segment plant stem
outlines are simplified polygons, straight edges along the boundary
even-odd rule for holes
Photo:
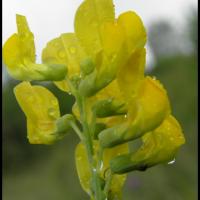
[[[85,98],[80,96],[79,92],[76,89],[68,78],[66,78],[66,79],[71,90],[76,99],[77,103],[80,113],[80,119],[83,129],[83,135],[81,132],[76,125],[77,124],[71,124],[72,127],[76,132],[80,138],[83,142],[86,148],[87,152],[88,159],[90,167],[91,175],[91,188],[92,192],[94,189],[94,196],[91,196],[91,199],[99,200],[103,200],[106,199],[102,190],[101,189],[100,177],[99,172],[99,168],[98,170],[99,164],[98,166],[99,160],[96,164],[96,162],[94,158],[93,139],[93,133],[95,125],[95,118],[90,128],[87,119],[87,114],[85,106]],[[91,128],[91,132],[90,130]]]
[[[85,138],[84,143],[87,151],[88,159],[90,164],[91,176],[92,174],[91,187],[93,191],[94,189],[94,194],[95,200],[103,200],[103,196],[102,198],[103,193],[101,189],[101,187],[99,175],[97,167],[98,167],[96,162],[93,156],[94,154],[93,145],[92,134],[90,131],[89,124],[88,126],[86,111],[85,104],[85,100],[82,96],[82,98],[79,97],[77,100],[78,106],[79,106],[81,121],[83,127],[83,131]]]
[[[70,123],[70,124],[73,130],[76,132],[82,142],[84,140],[82,132],[80,131],[77,125],[73,122]]]
[[[113,176],[111,172],[110,172],[106,181],[106,184],[104,188],[104,192],[106,195],[107,196],[109,191],[112,180],[112,176]]]

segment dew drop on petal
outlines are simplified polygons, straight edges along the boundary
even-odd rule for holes
[[[101,171],[103,168],[103,162],[101,160],[100,169]]]
[[[61,50],[61,51],[58,52],[58,56],[61,58],[64,58],[65,56],[65,52]]]
[[[154,80],[156,80],[156,77],[154,76],[151,78]]]
[[[77,158],[78,161],[82,160],[82,158],[83,157],[79,156]]]
[[[93,168],[93,172],[96,172],[97,171],[96,168]]]
[[[56,110],[53,108],[49,108],[48,111],[48,115],[53,118],[56,118]]]
[[[112,62],[114,62],[117,56],[116,52],[115,54],[114,52],[112,55],[111,53],[110,60]]]
[[[57,42],[53,45],[56,47],[60,46],[61,45]]]
[[[72,54],[75,54],[76,52],[76,48],[72,46],[72,47],[69,48],[69,52]]]
[[[57,100],[53,99],[52,101],[51,99],[51,104],[55,106],[59,104],[58,103]]]

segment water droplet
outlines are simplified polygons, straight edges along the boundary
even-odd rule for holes
[[[58,104],[57,100],[53,99],[52,101],[51,99],[51,103],[53,106],[57,106]]]
[[[96,168],[93,168],[93,171],[96,172],[97,171]]]
[[[70,92],[67,93],[70,95],[72,95],[72,93]]]
[[[71,54],[75,54],[76,52],[76,48],[75,47],[71,47],[70,46],[69,51]]]
[[[82,157],[80,156],[78,157],[77,158],[78,161],[82,160]]]
[[[48,111],[48,115],[53,118],[56,118],[56,110],[53,108],[49,108]]]
[[[115,58],[116,60],[117,55],[115,53],[111,55],[111,62],[114,62]]]
[[[124,118],[127,118],[127,115],[124,115]]]
[[[175,158],[169,162],[168,163],[169,165],[174,164],[176,160],[175,159]]]
[[[55,47],[59,47],[60,45],[59,41],[58,43],[57,41],[54,45]]]
[[[154,76],[151,78],[154,80],[156,80],[156,77]]]
[[[65,56],[65,52],[61,50],[61,51],[58,52],[58,56],[61,58],[64,58]]]
[[[100,169],[101,171],[103,168],[103,162],[101,160]]]

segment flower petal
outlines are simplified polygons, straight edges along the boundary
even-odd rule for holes
[[[56,121],[60,116],[59,105],[56,97],[49,91],[45,88],[41,86],[33,86],[28,82],[23,82],[19,84],[14,88],[14,92],[17,100],[21,108],[25,114],[27,118],[28,130],[28,136],[30,143],[43,144],[48,144],[54,140],[56,140],[56,138],[52,134],[55,132],[56,128]]]
[[[68,76],[69,78],[73,76],[74,75],[79,75],[80,73],[80,62],[87,58],[85,53],[79,44],[79,43],[74,33],[66,33],[64,34],[63,34],[59,37],[54,39],[47,43],[47,45],[43,50],[42,55],[42,59],[44,63],[51,64],[56,63],[60,64],[64,64],[67,66],[68,72]],[[65,91],[69,91],[69,88],[66,80],[62,80],[64,81],[55,82],[56,86],[60,89]]]
[[[114,21],[114,9],[113,5],[112,0],[85,0],[80,6],[76,12],[75,21],[74,28],[75,26],[75,32],[82,45],[88,54],[92,56],[93,55],[95,56],[97,52],[99,52],[102,48],[100,33],[99,27],[100,28],[102,24],[108,21]]]
[[[117,76],[117,81],[119,85],[119,87],[122,92],[124,96],[124,98],[129,99],[135,94],[141,82],[141,81],[144,77],[144,72],[146,60],[146,51],[144,47],[143,49],[136,51],[130,56],[128,60],[125,64],[121,66]]]
[[[142,21],[138,15],[134,12],[133,11],[129,11],[129,12],[122,13],[118,18],[117,21],[123,28],[124,32],[125,30],[126,38],[126,45],[128,49],[129,54],[131,54],[135,51],[139,49],[143,48],[146,42],[146,31]]]

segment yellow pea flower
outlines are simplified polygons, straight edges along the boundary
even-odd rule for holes
[[[144,170],[160,163],[164,163],[169,162],[175,159],[175,155],[180,146],[185,143],[185,139],[180,126],[176,119],[173,116],[169,115],[163,122],[159,127],[152,131],[147,133],[142,137],[143,145],[134,153],[118,156],[111,160],[111,168],[114,172],[119,174],[134,170]]]
[[[79,143],[76,148],[75,154],[76,162],[76,166],[81,186],[88,194],[92,194],[90,186],[91,176],[90,164],[88,160],[87,155],[86,149],[83,143]],[[106,177],[106,172],[110,167],[110,160],[118,155],[127,154],[129,151],[128,144],[123,144],[116,147],[108,149],[105,149],[103,153],[103,161],[101,164],[99,174],[101,175],[101,179],[105,181]],[[120,196],[120,193],[126,179],[126,175],[120,175],[114,174],[112,178],[112,180],[110,188],[110,192],[115,196]],[[98,153],[99,149],[99,145],[98,141],[94,141],[93,148],[94,146],[95,155]]]
[[[56,63],[61,64],[67,65],[68,67],[68,77],[70,78],[75,75],[80,75],[80,62],[85,59],[86,59],[86,55],[84,51],[80,45],[76,36],[74,33],[66,33],[64,34],[63,34],[59,37],[50,41],[44,49],[43,48],[42,57],[43,63],[48,64]],[[56,82],[55,83],[57,87],[64,91],[68,91],[70,90],[66,80]]]
[[[139,81],[140,85],[136,88],[134,93],[130,94],[125,96],[118,85],[118,92],[112,93],[113,102],[115,102],[115,96],[120,96],[119,93],[122,95],[120,101],[123,103],[124,107],[123,111],[127,111],[122,121],[121,116],[119,116],[119,121],[115,116],[114,120],[117,123],[113,124],[108,128],[101,132],[99,136],[99,139],[102,145],[106,147],[112,146],[140,137],[147,132],[154,129],[162,123],[165,118],[170,112],[170,107],[169,102],[166,91],[163,87],[158,81],[153,79],[149,77],[147,77]],[[102,121],[108,124],[111,119],[113,122],[113,117],[106,119]],[[101,98],[102,96],[105,98],[109,96],[105,93],[102,89]],[[117,87],[113,85],[115,88],[115,92]],[[111,82],[110,89],[112,85]]]
[[[75,157],[77,170],[81,186],[89,195],[93,199],[121,199],[122,188],[126,179],[126,172],[134,170],[144,170],[155,165],[173,160],[180,146],[186,142],[178,122],[171,114],[171,108],[166,90],[158,80],[144,75],[146,60],[146,51],[145,46],[147,39],[146,31],[142,21],[138,15],[132,11],[125,12],[115,17],[113,0],[84,0],[76,12],[74,23],[74,33],[64,33],[48,42],[42,53],[42,64],[36,64],[34,37],[29,28],[25,17],[21,15],[16,15],[18,32],[12,35],[6,42],[3,48],[3,58],[10,75],[16,79],[24,81],[13,88],[16,98],[27,119],[27,136],[30,143],[35,144],[51,144],[62,138],[71,127],[82,141],[76,146]],[[41,86],[31,85],[31,80],[46,81],[53,81],[58,88],[74,95],[76,101],[72,109],[73,114],[60,115],[58,100],[50,91]],[[128,142],[141,137],[143,143],[136,152],[129,152]]]
[[[23,82],[19,84],[14,88],[14,92],[17,100],[21,108],[25,114],[27,119],[27,129],[29,142],[33,144],[50,144],[57,140],[58,136],[55,134],[56,130],[56,120],[60,117],[60,113],[58,101],[56,97],[49,91],[45,88],[41,86],[33,86],[28,82]]]
[[[146,32],[142,22],[138,15],[133,12],[122,13],[117,19],[115,19],[114,8],[112,0],[105,0],[101,1],[93,0],[84,0],[76,12],[74,24],[75,29],[75,33],[69,33],[63,34],[59,37],[49,42],[43,52],[42,58],[44,63],[52,64],[53,63],[66,64],[68,67],[68,77],[70,78],[74,76],[82,76],[82,80],[79,87],[81,94],[85,96],[91,96],[106,86],[115,78],[119,71],[123,69],[127,64],[128,59],[131,56],[137,59],[138,54],[142,54],[145,50],[143,48],[146,42]],[[94,63],[95,69],[84,78],[81,73],[81,63],[89,59]],[[54,83],[62,90],[69,91],[70,90],[66,80],[65,80]]]
[[[50,80],[64,80],[67,70],[66,66],[61,64],[53,63],[49,64],[51,65],[37,64],[35,62],[35,52],[34,37],[32,33],[29,29],[28,24],[25,17],[21,15],[16,15],[16,19],[17,23],[18,33],[13,34],[5,43],[3,49],[3,59],[6,66],[10,75],[14,78],[18,80],[22,80],[26,81],[37,80],[43,81]]]

